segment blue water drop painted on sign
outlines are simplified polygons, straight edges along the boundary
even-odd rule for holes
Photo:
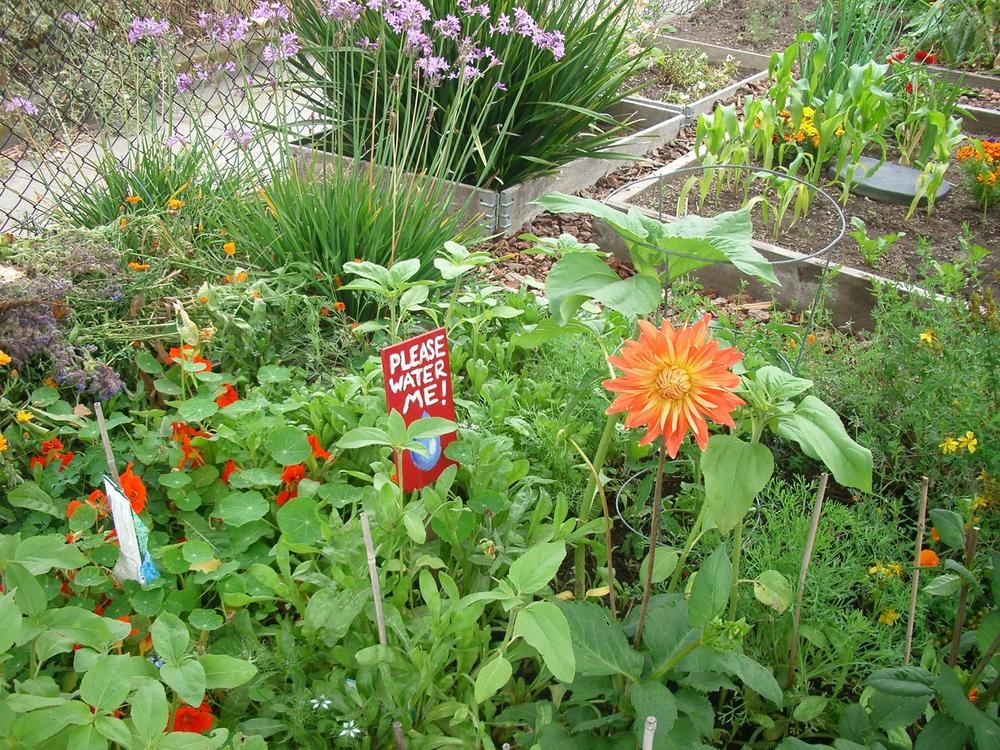
[[[411,460],[416,467],[423,471],[429,471],[434,468],[439,461],[442,455],[442,450],[440,438],[436,437],[420,438],[416,440],[425,448],[426,453],[422,455],[415,451],[410,451]],[[422,413],[422,418],[426,418],[430,416],[426,411]]]

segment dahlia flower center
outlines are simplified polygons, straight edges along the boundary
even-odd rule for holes
[[[674,401],[682,399],[691,391],[692,387],[690,377],[686,369],[673,366],[666,366],[658,375],[656,379],[656,387],[661,397],[665,399]]]

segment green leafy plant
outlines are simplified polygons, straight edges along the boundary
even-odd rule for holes
[[[855,228],[847,234],[855,240],[864,260],[869,266],[874,267],[885,253],[906,233],[900,232],[895,232],[882,236],[872,237],[868,235],[867,228],[863,220],[858,217],[851,217],[851,225]]]

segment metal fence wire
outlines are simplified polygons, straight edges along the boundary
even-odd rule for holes
[[[7,0],[0,5],[0,231],[35,230],[66,192],[86,185],[95,176],[95,166],[110,153],[121,159],[144,130],[148,132],[151,118],[176,132],[164,136],[183,139],[197,128],[216,137],[249,121],[274,123],[276,113],[270,98],[248,96],[246,82],[260,66],[260,52],[269,19],[288,10],[278,3],[244,0]]]

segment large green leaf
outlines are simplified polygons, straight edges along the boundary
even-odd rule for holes
[[[944,714],[934,715],[918,734],[914,746],[914,750],[963,750],[967,745],[969,729]]]
[[[576,666],[568,622],[562,612],[553,603],[536,601],[517,612],[514,624],[514,637],[521,637],[538,651],[546,665],[556,678],[565,683],[571,683],[575,676]]]
[[[564,542],[551,542],[536,545],[528,549],[516,560],[511,564],[508,574],[509,580],[520,593],[531,594],[540,590],[554,578],[566,554]]]
[[[561,324],[568,322],[586,301],[595,300],[625,315],[639,316],[648,314],[657,308],[662,300],[663,291],[656,278],[646,275],[638,275],[623,280],[599,256],[581,252],[566,255],[554,264],[546,279],[545,290],[553,317]]]
[[[481,703],[491,697],[507,683],[512,674],[512,664],[502,655],[498,653],[495,658],[481,667],[475,681],[474,694],[476,702]]]
[[[303,463],[311,454],[311,449],[306,434],[299,428],[288,426],[283,426],[272,431],[267,438],[267,447],[272,458],[280,465],[287,466]]]
[[[151,680],[143,683],[132,696],[130,702],[131,709],[130,714],[136,730],[144,739],[151,739],[162,735],[168,720],[169,708],[164,689],[160,682]]]
[[[290,500],[277,510],[277,520],[284,539],[291,544],[304,545],[310,545],[320,540],[322,532],[316,501],[311,498],[301,497]]]
[[[840,484],[871,492],[873,463],[871,452],[853,441],[847,434],[839,417],[833,410],[818,398],[808,395],[803,399],[792,413],[776,417],[776,432],[783,437],[797,442],[806,455],[825,464]]]
[[[74,546],[67,543],[65,537],[61,535],[31,536],[20,542],[14,555],[14,560],[23,566],[34,575],[39,575],[47,573],[53,568],[66,569],[74,569],[79,568],[87,564],[87,558]]]
[[[609,610],[592,602],[560,602],[559,607],[569,624],[578,675],[589,677],[622,674],[635,681],[641,672],[643,663],[642,655],[631,648],[620,626],[611,621]]]
[[[719,544],[713,552],[702,564],[693,582],[688,607],[689,621],[693,627],[703,627],[721,612],[728,602],[732,585],[733,572],[725,544]]]
[[[783,705],[784,695],[771,670],[763,666],[746,655],[739,652],[732,651],[722,654],[723,662],[728,670],[735,675],[748,687],[779,707]]]
[[[97,662],[86,671],[80,684],[80,697],[89,704],[103,711],[110,711],[120,706],[128,694],[136,686],[137,678],[146,677],[155,677],[156,673],[153,665],[144,658],[125,655],[106,655],[98,657]]]
[[[582,213],[602,220],[626,240],[632,242],[642,242],[648,239],[648,231],[641,219],[642,215],[637,209],[626,214],[603,203],[592,199],[558,193],[552,193],[539,198],[534,202],[555,214],[570,213]]]
[[[168,661],[180,661],[186,652],[190,639],[190,635],[187,625],[175,615],[169,612],[162,612],[153,623],[151,627],[151,634],[154,648],[159,656]]]
[[[0,597],[0,655],[4,654],[14,642],[19,633],[22,620],[22,613],[15,603],[13,593],[7,593]]]
[[[667,687],[657,682],[649,681],[640,681],[632,684],[630,697],[636,716],[634,731],[637,737],[641,739],[646,717],[654,716],[657,721],[653,745],[654,750],[673,750],[673,745],[668,736],[677,718],[677,704],[673,694]]]
[[[764,570],[754,582],[754,596],[762,603],[776,610],[779,614],[784,612],[791,604],[793,597],[792,587],[785,576],[774,570]]]
[[[50,495],[31,481],[27,481],[8,492],[7,499],[11,506],[38,511],[60,518],[64,515],[52,500]]]
[[[567,321],[563,326],[550,318],[545,318],[537,324],[532,326],[526,326],[522,332],[511,337],[511,344],[516,347],[527,348],[536,348],[556,338],[573,334],[589,334],[594,332],[581,322],[574,320]]]
[[[937,530],[943,543],[954,549],[965,549],[965,539],[964,522],[961,516],[956,512],[944,509],[934,509],[929,512],[933,525]]]
[[[753,380],[767,395],[770,403],[777,404],[794,398],[804,393],[813,386],[813,381],[797,377],[789,373],[784,369],[770,365],[766,365],[760,368],[753,374]]]
[[[270,505],[259,491],[251,491],[247,492],[235,492],[228,495],[221,500],[215,511],[215,515],[231,526],[242,526],[264,517],[270,509]]]
[[[178,663],[164,664],[160,670],[160,676],[163,681],[176,692],[181,699],[188,704],[195,707],[199,706],[204,698],[206,687],[206,675],[205,670],[199,661],[193,658],[187,658]]]
[[[247,682],[254,677],[258,671],[256,667],[248,661],[227,655],[217,654],[206,654],[199,657],[199,661],[204,670],[206,689],[230,689],[235,688]]]
[[[347,635],[355,618],[359,615],[372,595],[367,587],[357,587],[335,591],[328,589],[320,589],[310,598],[306,608],[304,623],[307,628],[314,630],[322,630],[329,643],[335,643]]]
[[[765,487],[773,472],[774,464],[773,456],[767,447],[759,443],[747,443],[734,435],[716,434],[711,436],[701,461],[705,485],[705,512],[724,535],[738,525],[749,510],[756,495]]]

